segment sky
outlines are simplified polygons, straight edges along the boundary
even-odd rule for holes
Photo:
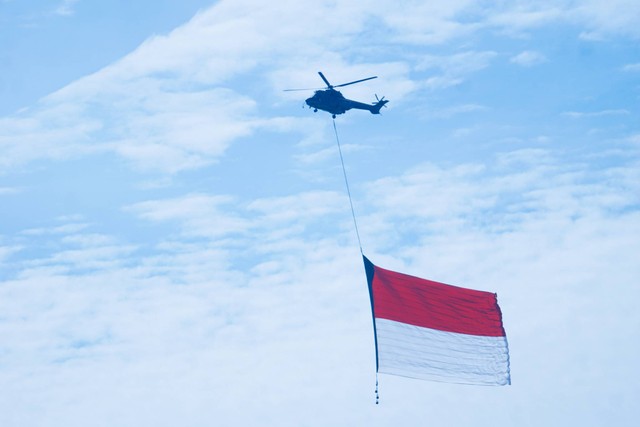
[[[535,1],[307,1],[205,0],[171,1],[0,0],[0,426],[171,426],[252,425],[271,426],[434,425],[461,426],[635,426],[640,415],[640,369],[636,360],[640,345],[640,262],[640,3],[633,0]],[[368,291],[330,114],[305,108],[306,92],[283,92],[289,88],[322,86],[319,70],[335,85],[375,75],[379,78],[340,89],[346,97],[368,103],[384,95],[390,101],[379,117],[356,109],[335,118],[364,252],[377,266],[443,282],[497,293],[509,342],[512,385],[503,387],[462,386],[380,375],[380,405],[375,404],[375,354]]]

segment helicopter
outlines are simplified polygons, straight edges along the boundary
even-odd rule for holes
[[[286,91],[316,90],[313,96],[304,101],[315,112],[322,110],[331,113],[334,120],[338,114],[342,114],[351,109],[356,109],[367,110],[374,114],[380,114],[380,110],[388,101],[375,95],[377,101],[370,104],[363,103],[345,98],[336,88],[350,85],[377,78],[377,76],[370,77],[350,82],[337,85],[331,85],[322,72],[317,72],[327,86],[326,89],[286,89]]]

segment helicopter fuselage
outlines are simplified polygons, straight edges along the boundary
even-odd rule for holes
[[[368,104],[352,100],[346,98],[338,91],[332,88],[328,89],[315,91],[314,95],[306,100],[306,104],[316,112],[318,110],[322,110],[331,113],[334,117],[337,115],[342,114],[351,109],[358,109],[370,111],[373,114],[379,114],[381,107],[389,101],[384,100],[380,100],[376,103]]]
[[[315,91],[314,95],[305,101],[307,105],[317,111],[319,109],[335,115],[342,114],[352,107],[348,106],[347,99],[338,91],[334,89],[328,89],[326,90],[319,90]]]

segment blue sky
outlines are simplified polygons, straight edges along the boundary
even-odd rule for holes
[[[640,241],[640,109],[640,6],[635,1],[473,2],[291,1],[275,4],[253,1],[117,2],[1,0],[0,5],[0,333],[0,425],[13,426],[399,425],[635,425],[638,417],[640,317],[637,309]],[[283,88],[320,86],[319,70],[334,84],[375,75],[378,79],[343,88],[344,96],[366,102],[383,95],[391,101],[380,117],[356,110],[336,118],[365,254],[377,265],[444,282],[498,292],[511,352],[512,386],[499,388],[468,387],[381,376],[381,405],[374,405],[374,351],[367,286],[352,223],[330,115],[301,108],[306,92],[282,92]]]

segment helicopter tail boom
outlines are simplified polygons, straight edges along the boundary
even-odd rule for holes
[[[346,109],[357,109],[370,111],[373,114],[380,114],[381,109],[384,105],[390,101],[384,99],[384,96],[376,102],[369,104],[351,100],[346,99],[345,102]]]

